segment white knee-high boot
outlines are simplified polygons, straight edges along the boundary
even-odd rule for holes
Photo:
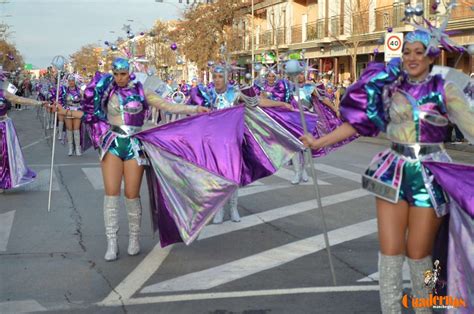
[[[300,183],[302,181],[306,182],[309,180],[308,177],[307,173],[304,167],[305,161],[305,159],[303,153],[296,153],[292,158],[292,162],[294,170],[294,177],[291,182],[291,183],[295,185]]]
[[[229,201],[230,211],[230,217],[233,222],[240,222],[240,216],[238,210],[238,190],[234,192],[234,193],[230,199]]]
[[[218,210],[213,219],[213,223],[216,224],[221,224],[223,222],[224,216],[224,206]]]
[[[118,247],[117,238],[117,233],[119,229],[118,220],[118,210],[119,196],[107,196],[107,194],[104,198],[104,209],[103,207],[104,215],[104,220],[105,230],[107,241],[107,250],[104,258],[107,261],[112,261],[117,259],[119,251]]]
[[[141,227],[142,206],[141,205],[140,198],[131,199],[125,198],[125,203],[128,217],[129,227],[129,237],[128,254],[133,256],[139,254],[140,250],[140,246],[139,239]]]
[[[59,121],[58,124],[58,140],[62,140],[63,138],[64,121]]]
[[[74,142],[73,131],[69,130],[66,131],[67,136],[68,146],[68,156],[72,156],[74,152]]]
[[[302,165],[300,159],[300,154],[298,153],[292,157],[292,161],[294,172],[294,176],[291,182],[291,184],[293,184],[295,185],[300,183],[302,179]]]
[[[81,150],[80,135],[80,130],[75,130],[73,131],[74,137],[75,151],[77,156],[81,156],[82,154]]]
[[[379,274],[380,298],[382,313],[385,314],[397,314],[401,313],[401,303],[403,287],[402,267],[405,257],[404,255],[399,255],[391,256],[380,254]]]
[[[426,257],[418,260],[407,258],[410,271],[412,290],[412,296],[418,298],[429,299],[429,295],[431,291],[428,287],[424,286],[425,271],[433,269],[432,259],[430,255]],[[433,312],[431,308],[415,308],[415,313],[431,313]]]
[[[50,122],[49,129],[54,129],[54,125],[56,122],[54,118],[55,114],[54,116],[54,113],[50,113],[50,120],[49,120]]]

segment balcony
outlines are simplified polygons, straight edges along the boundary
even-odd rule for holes
[[[259,35],[259,47],[270,47],[272,44],[272,31],[270,30],[263,32]]]
[[[229,47],[231,51],[241,51],[245,50],[245,42],[244,37],[239,34],[234,34],[230,39],[229,43]]]
[[[375,31],[383,31],[390,27],[397,28],[395,27],[400,27],[404,25],[402,21],[404,14],[404,3],[398,3],[391,6],[386,6],[375,9]]]
[[[361,11],[359,12],[354,12],[352,15],[352,35],[359,35],[369,33],[369,11]]]
[[[279,28],[274,31],[270,30],[264,31],[264,32],[260,34],[259,38],[258,47],[263,48],[267,47],[268,48],[273,46],[277,46],[279,47],[288,43],[288,40],[286,32],[286,28]]]
[[[307,41],[322,39],[328,36],[327,31],[325,25],[325,19],[321,19],[317,21],[312,23],[308,23],[307,26]]]
[[[344,23],[343,25],[344,20],[339,16],[334,16],[330,17],[330,25],[331,27],[330,32],[332,36],[339,36],[344,34]]]
[[[274,43],[275,45],[279,46],[287,44],[286,28],[279,28],[277,29],[276,30],[276,36],[274,39]]]
[[[300,43],[303,41],[302,34],[302,29],[303,31],[302,25],[296,25],[298,26],[293,26],[291,29],[291,43]]]

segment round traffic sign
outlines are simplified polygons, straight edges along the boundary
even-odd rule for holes
[[[396,51],[401,49],[401,39],[399,36],[395,35],[391,36],[390,36],[387,41],[387,47],[392,51]]]

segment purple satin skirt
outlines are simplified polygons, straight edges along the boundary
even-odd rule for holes
[[[0,119],[0,189],[13,189],[32,182],[36,176],[36,173],[29,169],[26,165],[13,122],[10,118],[3,116]]]

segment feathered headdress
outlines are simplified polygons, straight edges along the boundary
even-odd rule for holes
[[[404,42],[412,43],[416,42],[420,42],[426,47],[426,55],[432,57],[437,57],[440,53],[440,46],[450,52],[464,53],[466,50],[463,46],[459,45],[449,38],[450,33],[446,31],[452,11],[457,5],[457,0],[452,0],[447,4],[445,6],[445,12],[441,15],[437,10],[439,5],[435,2],[431,8],[436,12],[435,16],[439,17],[440,24],[439,26],[435,26],[423,16],[424,11],[422,5],[417,5],[415,8],[408,4],[405,10],[405,16],[403,20],[407,23],[413,26],[415,30],[406,34]],[[421,17],[421,22],[417,22],[415,16]]]

